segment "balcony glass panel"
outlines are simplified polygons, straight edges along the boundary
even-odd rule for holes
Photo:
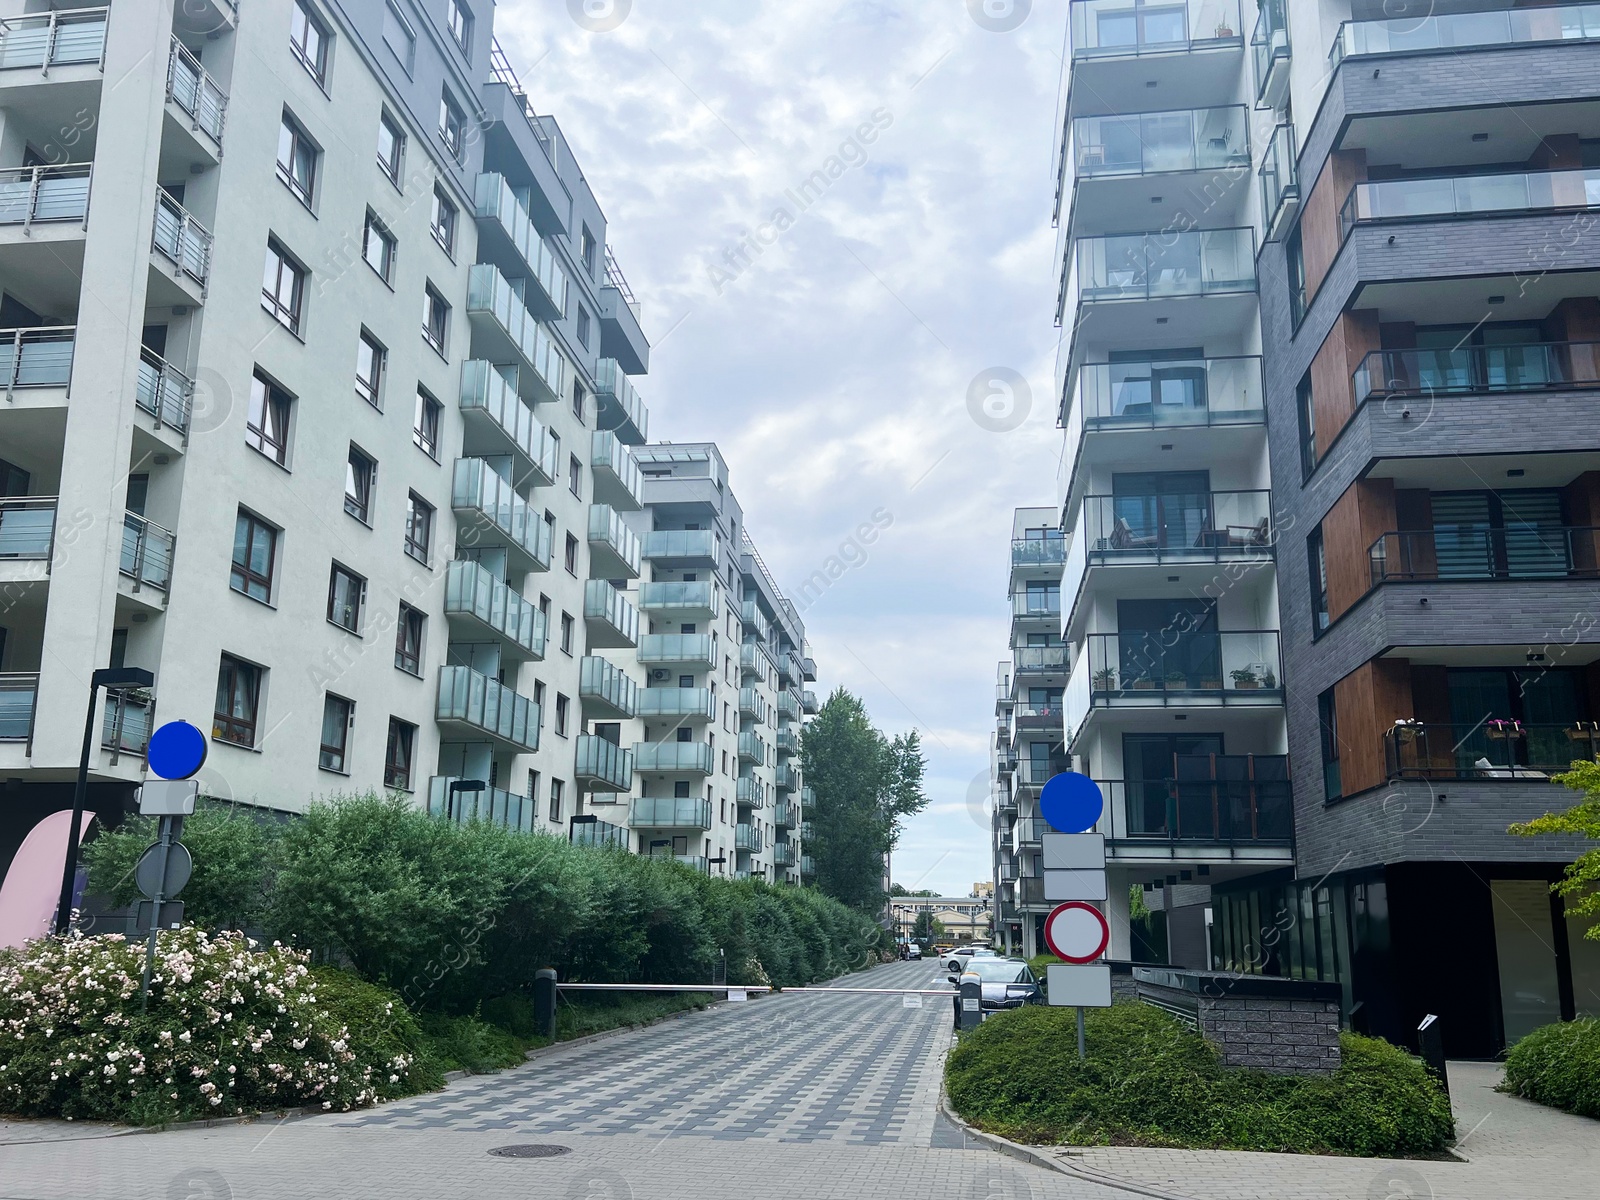
[[[1267,223],[1267,240],[1274,240],[1298,204],[1299,192],[1297,169],[1297,142],[1293,123],[1282,123],[1275,127],[1258,173],[1260,183],[1262,211]]]
[[[1070,34],[1073,59],[1171,53],[1243,44],[1237,0],[1173,0],[1161,3],[1142,3],[1137,0],[1072,0]]]
[[[1016,671],[1066,672],[1069,661],[1069,648],[1063,644],[1054,646],[1035,646],[1017,647],[1013,649],[1013,658]],[[1010,694],[1008,689],[1005,699],[1009,700]]]
[[[0,384],[7,392],[26,387],[67,387],[70,382],[75,346],[75,326],[0,329]]]
[[[720,538],[713,530],[658,530],[647,533],[643,541],[643,556],[652,559],[676,559],[715,560],[719,558]]]
[[[493,364],[480,360],[469,360],[463,363],[459,404],[464,413],[483,413],[510,445],[543,477],[539,482],[545,487],[554,484],[558,468],[556,444],[543,424],[536,418],[533,410]]]
[[[809,715],[814,715],[820,711],[820,702],[816,692],[808,689],[802,692],[802,710]]]
[[[1080,238],[1075,241],[1066,297],[1066,311],[1073,311],[1075,302],[1163,299],[1233,293],[1252,293],[1256,290],[1254,229],[1237,228],[1199,231],[1150,233]]]
[[[476,264],[469,269],[468,314],[482,314],[493,318],[502,333],[516,348],[523,362],[543,386],[548,399],[563,399],[567,393],[568,364],[548,331],[529,310],[514,286],[491,264]]]
[[[1217,169],[1232,166],[1248,168],[1251,161],[1248,109],[1241,105],[1191,110],[1135,113],[1112,116],[1081,117],[1073,120],[1071,155],[1077,179]]]
[[[648,409],[626,374],[614,358],[598,358],[596,370],[597,399],[600,409],[602,426],[616,433],[619,438],[630,445],[642,444],[648,438]]]
[[[1097,563],[1115,563],[1119,558],[1133,561],[1264,557],[1273,554],[1274,537],[1270,519],[1270,493],[1264,490],[1243,492],[1177,492],[1154,495],[1085,496],[1079,526],[1088,556]]]
[[[596,847],[617,848],[625,851],[630,848],[630,834],[627,828],[596,819],[591,821],[575,823],[572,827],[572,840],[575,844]]]
[[[710,634],[650,634],[642,636],[639,642],[638,653],[640,663],[659,663],[688,664],[703,668],[715,666]]]
[[[1043,834],[1049,831],[1049,825],[1041,818],[1023,818],[1014,823],[1012,830],[1012,845],[1016,846],[1041,844]]]
[[[610,661],[598,656],[586,656],[580,662],[580,698],[589,701],[596,701],[621,714],[631,718],[637,711],[637,702],[640,690],[635,680]],[[618,790],[627,790],[628,785],[622,785]]]
[[[741,616],[746,632],[755,635],[758,641],[766,642],[770,635],[770,627],[766,618],[759,608],[754,598],[745,598],[741,604]]]
[[[119,564],[120,573],[143,585],[149,585],[164,591],[170,586],[175,537],[173,533],[137,514],[126,512]]]
[[[764,845],[761,828],[746,824],[736,824],[735,829],[735,849],[741,851],[760,852]]]
[[[1395,19],[1345,22],[1341,26],[1329,57],[1333,65],[1350,56],[1413,53],[1511,44],[1600,38],[1600,4],[1587,3],[1533,8],[1513,8],[1497,11],[1409,16]]]
[[[1070,454],[1075,457],[1083,431],[1109,431],[1261,424],[1265,423],[1261,358],[1253,356],[1084,364],[1077,373],[1066,418]]]
[[[1095,704],[1179,703],[1186,697],[1272,703],[1281,701],[1281,663],[1277,631],[1230,631],[1184,630],[1175,623],[1173,628],[1087,635],[1087,646],[1092,696]]]
[[[799,787],[800,777],[795,768],[787,763],[781,763],[775,769],[775,786],[781,791],[794,791]]]
[[[1050,617],[1059,617],[1061,610],[1061,602],[1059,590],[1053,588],[1049,590],[1019,591],[1012,593],[1012,616],[1041,618]]]
[[[711,746],[704,742],[671,742],[634,743],[635,769],[641,772],[708,774],[712,773],[714,756]]]
[[[612,432],[601,430],[592,434],[590,465],[596,476],[596,488],[608,484],[612,494],[600,498],[616,507],[634,511],[641,507],[642,475],[626,444],[619,440]]]
[[[767,746],[764,740],[752,731],[744,731],[739,734],[738,741],[738,755],[741,761],[757,765],[764,765],[767,760]]]
[[[190,214],[186,208],[163,189],[158,188],[152,242],[152,249],[166,258],[179,270],[201,284],[208,278],[213,237],[209,230]]]
[[[639,608],[646,612],[687,610],[704,611],[715,611],[715,586],[710,580],[682,582],[673,581],[641,583],[639,590]]]
[[[31,741],[38,684],[38,673],[0,673],[0,741]]]
[[[710,688],[689,688],[659,687],[641,689],[637,695],[637,715],[644,718],[692,718],[708,720],[716,718],[716,708]]]
[[[588,580],[585,584],[584,615],[586,620],[604,621],[616,631],[628,646],[636,646],[639,636],[639,612],[627,597],[616,589],[607,580]]]
[[[55,498],[35,497],[0,499],[0,560],[45,560],[51,557],[57,502]]]
[[[462,781],[454,777],[430,777],[427,796],[427,812],[432,816],[448,819],[460,825],[480,821],[514,829],[528,830],[533,827],[535,802],[526,797],[500,789],[483,786],[481,791],[450,790],[450,784]],[[484,781],[471,781],[481,785]]]
[[[0,70],[20,68],[91,63],[99,62],[103,52],[107,15],[107,8],[42,12],[0,18]]]
[[[773,842],[772,851],[774,866],[787,867],[794,866],[796,861],[796,854],[793,842]]]
[[[785,800],[777,803],[774,809],[773,824],[779,828],[793,828],[797,822],[797,810],[790,801]]]
[[[1435,581],[1486,581],[1532,579],[1595,578],[1600,575],[1600,528],[1516,521],[1502,528],[1472,523],[1421,531],[1388,532],[1378,539],[1369,550],[1372,587],[1386,582]]]
[[[1471,723],[1453,724],[1400,721],[1384,732],[1385,759],[1389,778],[1511,780],[1543,780],[1570,770],[1575,761],[1595,761],[1600,755],[1600,723],[1588,721],[1552,723],[1525,723],[1517,720],[1493,719]]]
[[[1270,92],[1275,94],[1283,82],[1291,52],[1287,15],[1288,0],[1260,0],[1257,21],[1251,37],[1252,55],[1255,75],[1257,100],[1263,102]]]
[[[1570,211],[1600,208],[1600,167],[1577,170],[1542,171],[1414,179],[1387,180],[1356,184],[1341,211],[1341,236],[1346,237],[1360,223],[1475,216],[1492,213]]]
[[[578,737],[576,746],[575,773],[582,779],[597,782],[605,791],[626,792],[632,788],[633,757],[630,752],[601,737],[585,734]]]
[[[464,666],[447,665],[441,668],[436,711],[436,720],[458,722],[530,751],[538,749],[539,737],[539,706],[495,680]]]
[[[709,830],[711,821],[711,805],[709,799],[640,797],[632,799],[629,817],[629,824],[635,828],[689,828]]]
[[[478,176],[475,191],[476,216],[480,219],[490,219],[497,222],[527,268],[528,276],[534,280],[543,292],[549,308],[558,314],[566,312],[569,281],[557,258],[535,229],[526,209],[508,182],[500,174],[486,173]]]
[[[90,188],[91,163],[56,166],[40,165],[0,170],[0,225],[32,225],[38,223],[81,221],[86,218]]]
[[[603,546],[611,551],[623,567],[626,575],[631,578],[639,575],[641,560],[641,544],[639,538],[610,506],[602,504],[590,505],[588,540],[592,548],[597,545]]]
[[[136,379],[135,401],[138,407],[156,419],[157,424],[177,429],[181,433],[187,433],[191,416],[194,390],[194,382],[147,347],[141,347]]]
[[[1565,342],[1504,345],[1465,346],[1455,349],[1380,350],[1365,356],[1352,379],[1357,403],[1376,397],[1399,395],[1465,395],[1600,387],[1600,343]]]
[[[1039,538],[1012,539],[1011,560],[1013,566],[1030,567],[1044,567],[1059,566],[1065,561],[1066,543],[1064,536],[1055,535]]]
[[[765,785],[759,780],[751,776],[740,776],[736,782],[736,800],[739,805],[760,808],[765,806],[768,797]]]
[[[192,118],[196,128],[203,130],[220,147],[228,99],[226,93],[204,69],[197,58],[187,50],[177,38],[172,38],[166,91],[169,99]]]
[[[456,560],[447,565],[445,608],[446,615],[471,616],[523,649],[532,657],[542,658],[545,652],[547,633],[545,618],[535,605],[525,599],[507,584],[474,561]]]
[[[502,536],[504,543],[531,557],[540,569],[549,570],[551,558],[551,532],[544,520],[516,493],[515,489],[482,459],[462,458],[455,463],[451,506],[457,510],[478,513]],[[462,538],[462,544],[472,544],[468,538]]]

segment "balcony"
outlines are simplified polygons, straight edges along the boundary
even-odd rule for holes
[[[1600,528],[1518,524],[1502,528],[1456,526],[1440,529],[1384,533],[1369,549],[1371,587],[1392,582],[1506,581],[1531,580],[1586,579],[1600,578]]]
[[[551,563],[551,534],[549,526],[484,459],[463,457],[455,463],[452,492],[452,507],[458,519],[457,547],[501,546],[507,550],[509,559],[517,571],[549,571]]]
[[[774,670],[771,660],[764,646],[747,641],[740,649],[740,662],[741,674],[746,677],[752,677],[765,681]]]
[[[713,621],[719,614],[718,589],[711,580],[683,582],[672,581],[658,582],[644,582],[640,584],[638,605],[641,611],[654,615],[670,615],[674,618]]]
[[[167,80],[167,100],[188,119],[181,124],[196,133],[203,133],[209,145],[195,138],[215,162],[220,155],[228,98],[227,94],[204,69],[199,60],[174,36],[171,41]]]
[[[817,678],[817,670],[815,659],[807,653],[801,657],[802,677],[805,682],[815,682]]]
[[[1050,703],[1029,703],[1017,704],[1014,709],[1012,718],[1018,731],[1061,731],[1064,719],[1064,707],[1060,700]]]
[[[136,378],[135,405],[152,417],[157,428],[169,427],[186,436],[190,425],[195,385],[193,381],[148,347],[141,346]]]
[[[794,792],[798,790],[800,785],[800,775],[796,768],[788,763],[777,764],[775,771],[775,787],[780,791]]]
[[[74,356],[76,330],[74,326],[0,329],[0,383],[4,388],[6,401],[11,402],[15,392],[26,389],[69,388]]]
[[[0,742],[21,742],[29,744],[31,754],[31,743],[39,677],[37,673],[0,673]]]
[[[1015,776],[1019,791],[1034,793],[1040,790],[1049,779],[1057,775],[1071,770],[1070,759],[1042,759],[1022,758],[1017,761]]]
[[[1237,0],[1183,0],[1147,6],[1134,0],[1071,0],[1069,33],[1074,93],[1082,93],[1083,102],[1114,111],[1135,111],[1146,95],[1145,83],[1157,84],[1161,96],[1192,104],[1232,96],[1245,46]],[[1137,60],[1139,71],[1129,68]]]
[[[101,748],[111,751],[111,760],[114,765],[121,754],[128,754],[143,757],[146,753],[150,736],[154,728],[155,700],[148,691],[142,689],[134,691],[108,691],[101,726]]]
[[[637,683],[623,670],[604,658],[596,656],[585,656],[580,663],[579,695],[585,719],[626,720],[636,716],[640,689]],[[628,784],[619,788],[599,790],[629,791]]]
[[[816,715],[820,710],[820,703],[816,692],[806,688],[802,693],[802,709],[805,715]]]
[[[786,841],[775,841],[772,846],[772,855],[774,866],[779,867],[794,867],[796,860],[796,854],[794,844]]]
[[[800,739],[794,728],[784,727],[778,729],[775,734],[774,745],[777,753],[788,756],[793,756],[798,754],[800,750]]]
[[[1141,849],[1161,847],[1163,856],[1177,843],[1220,846],[1290,847],[1293,836],[1293,809],[1288,760],[1285,756],[1259,755],[1178,756],[1175,780],[1097,781],[1107,802],[1108,840],[1113,843],[1137,843],[1139,847],[1115,846],[1112,858],[1138,857]]]
[[[577,845],[601,848],[610,848],[628,851],[631,847],[631,835],[627,828],[596,819],[575,820],[572,829],[572,842]]]
[[[741,806],[760,809],[765,807],[769,798],[765,784],[760,780],[752,776],[740,776],[736,782],[736,803]]]
[[[800,871],[803,876],[814,876],[815,872],[815,864],[813,855],[801,855],[799,861],[799,867]]]
[[[0,562],[22,560],[48,561],[52,555],[57,502],[56,497],[20,497],[16,498],[0,498]]]
[[[170,587],[175,534],[135,513],[125,513],[123,534],[119,562],[119,573],[132,581],[135,593],[147,585],[165,593]]]
[[[1513,8],[1496,11],[1412,16],[1383,20],[1342,22],[1329,56],[1331,66],[1337,67],[1345,58],[1394,54],[1447,53],[1467,49],[1600,38],[1600,4],[1586,3],[1534,8]]]
[[[1064,645],[1048,646],[1026,646],[1012,648],[1015,674],[1066,674],[1069,669],[1069,648]],[[1004,698],[1009,701],[1011,697],[1009,690]]]
[[[639,577],[641,566],[641,548],[639,538],[608,504],[592,504],[589,511],[588,541],[589,545],[591,576],[601,579],[633,579]]]
[[[164,189],[158,187],[152,235],[152,251],[166,260],[171,266],[173,273],[185,287],[183,291],[167,291],[155,299],[188,297],[190,283],[203,296],[212,254],[213,234]]]
[[[1025,846],[1041,846],[1044,833],[1049,832],[1049,825],[1041,818],[1023,818],[1013,824],[1011,842],[1013,849]]]
[[[674,724],[700,724],[715,720],[717,715],[715,700],[710,688],[652,687],[641,690],[638,694],[637,714],[640,718],[670,721]]]
[[[759,852],[765,847],[761,827],[738,823],[735,827],[735,847],[736,851]]]
[[[620,440],[629,445],[641,445],[648,440],[648,410],[623,369],[613,357],[601,357],[597,363],[596,374],[598,415],[597,420],[600,428],[613,432]]]
[[[1382,734],[1388,779],[1461,780],[1546,780],[1570,770],[1576,761],[1594,762],[1600,757],[1600,722],[1526,723],[1514,720],[1494,719],[1467,725],[1436,724],[1402,719]]]
[[[475,186],[475,214],[478,224],[478,248],[485,260],[494,264],[509,278],[525,278],[534,285],[525,289],[524,300],[531,313],[544,320],[559,320],[567,310],[569,281],[557,258],[535,228],[527,210],[509,183],[499,174],[486,173],[478,175]]]
[[[1511,345],[1464,346],[1456,349],[1421,349],[1379,350],[1367,355],[1353,374],[1353,386],[1357,405],[1373,398],[1467,396],[1600,388],[1600,342],[1555,342]]]
[[[767,702],[758,689],[751,687],[740,688],[738,706],[739,717],[749,719],[758,724],[770,723],[770,711]]]
[[[1158,319],[1177,302],[1228,295],[1253,296],[1256,290],[1254,229],[1248,227],[1184,232],[1136,233],[1102,237],[1080,237],[1073,242],[1069,272],[1058,317],[1076,312],[1080,306],[1150,302]]]
[[[1540,171],[1377,181],[1355,184],[1340,211],[1340,239],[1347,238],[1358,224],[1481,218],[1485,216],[1513,214],[1518,215],[1581,211],[1600,208],[1600,168]]]
[[[633,757],[630,752],[597,735],[579,734],[576,745],[575,774],[580,791],[622,793],[632,790]]]
[[[757,765],[765,765],[767,761],[767,743],[752,731],[744,731],[739,734],[737,749],[739,761],[744,764]]]
[[[741,617],[745,634],[753,634],[757,640],[765,644],[770,638],[770,625],[753,596],[741,601]]]
[[[592,434],[590,463],[594,500],[620,511],[638,511],[642,506],[642,475],[627,446],[609,431],[597,431]]]
[[[522,297],[494,265],[485,263],[470,266],[467,314],[472,325],[474,357],[483,357],[496,362],[515,362],[518,367],[518,389],[523,398],[535,403],[566,400],[569,366],[547,329],[528,309]]]
[[[652,850],[647,856],[652,858],[667,859],[701,874],[709,874],[709,859],[703,855],[677,854],[667,851],[658,851]]]
[[[1034,570],[1042,569],[1048,574],[1053,573],[1058,574],[1066,556],[1066,539],[1059,535],[1040,538],[1013,539],[1011,546],[1011,565],[1013,569]]]
[[[774,810],[773,823],[775,827],[783,829],[794,829],[798,822],[798,812],[794,805],[787,799],[776,803]]]
[[[108,9],[102,7],[65,11],[55,10],[0,17],[0,71],[35,68],[48,72],[48,68],[84,64],[102,65]],[[10,78],[0,75],[0,83],[10,83]]]
[[[644,665],[678,668],[686,671],[701,672],[713,670],[717,664],[711,634],[649,634],[641,637],[638,649],[638,659]]]
[[[592,579],[585,582],[584,609],[588,647],[593,648],[632,648],[638,645],[640,618],[637,610],[628,598],[604,579]]]
[[[629,825],[636,829],[694,829],[709,831],[711,824],[711,801],[701,798],[640,797],[632,800],[629,815]]]
[[[1292,51],[1287,19],[1289,0],[1261,0],[1256,23],[1251,38],[1251,49],[1254,68],[1256,103],[1260,108],[1281,108],[1289,86]]]
[[[558,472],[556,440],[536,417],[532,408],[520,397],[514,384],[506,379],[494,365],[481,359],[463,362],[459,403],[463,419],[463,453],[470,457],[490,457],[512,454],[518,465],[514,476],[532,486],[552,487]]]
[[[816,804],[816,796],[815,789],[809,786],[806,786],[801,789],[801,802],[804,807],[808,807]]]
[[[778,693],[777,702],[777,713],[780,721],[798,722],[802,719],[801,714],[800,704],[794,693],[788,690]]]
[[[86,227],[92,166],[89,162],[57,166],[39,165],[0,169],[0,228],[19,227],[25,237],[32,236],[35,225],[74,224],[81,230]]]
[[[703,741],[642,742],[634,744],[635,771],[643,773],[684,774],[707,776],[714,772],[714,754],[711,746]]]
[[[797,666],[795,658],[790,652],[780,651],[776,656],[776,664],[780,686],[788,687],[798,682],[800,678],[800,672]]]
[[[536,800],[500,789],[484,786],[479,791],[457,790],[452,792],[449,785],[464,781],[456,777],[436,777],[429,778],[426,805],[427,814],[461,824],[467,824],[477,821],[513,829],[527,830],[533,828]],[[468,781],[482,785],[482,780]]]
[[[1271,524],[1269,491],[1181,493],[1159,495],[1085,496],[1080,512],[1078,544],[1084,546],[1084,567],[1148,567],[1186,563],[1240,560],[1271,563],[1275,552],[1275,535]],[[1067,578],[1063,586],[1075,589],[1082,580]]]
[[[544,659],[547,636],[546,620],[537,607],[475,561],[455,560],[447,565],[444,611],[453,635],[459,634],[464,641],[483,641],[485,633],[498,644],[504,661],[519,662]]]
[[[1095,706],[1134,708],[1157,706],[1278,705],[1283,704],[1282,675],[1278,631],[1181,632],[1174,629],[1087,635],[1090,702]]]
[[[665,569],[679,570],[684,569],[720,569],[722,553],[721,539],[715,530],[655,530],[646,534],[643,540],[643,556]]]
[[[511,753],[532,752],[538,750],[540,714],[538,705],[492,678],[465,666],[445,665],[440,670],[436,715],[437,722],[449,733],[474,741],[487,735],[499,750]]]
[[[602,354],[617,361],[627,371],[634,374],[647,373],[650,346],[642,331],[639,319],[640,308],[608,245],[605,250],[605,280],[599,291],[600,349]]]
[[[1014,619],[1036,621],[1059,627],[1061,612],[1061,598],[1059,590],[1053,588],[1046,590],[1014,591],[1012,595],[1012,615]]]
[[[1264,238],[1269,242],[1280,240],[1292,227],[1300,208],[1301,197],[1297,171],[1297,142],[1293,123],[1280,123],[1274,130],[1258,172],[1262,211],[1266,224]]]

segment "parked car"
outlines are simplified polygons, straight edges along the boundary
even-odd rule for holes
[[[991,956],[973,956],[961,972],[950,974],[950,981],[958,993],[952,1002],[956,1028],[960,1026],[960,1007],[959,986],[962,974],[978,975],[981,990],[980,1014],[1016,1008],[1031,1004],[1040,1004],[1045,1002],[1039,981],[1025,961]]]
[[[974,957],[996,957],[995,953],[988,945],[978,944],[970,944],[954,948],[942,956],[941,963],[947,971],[958,971]]]
[[[913,942],[907,947],[906,958],[913,961],[920,961],[922,957],[921,947]]]

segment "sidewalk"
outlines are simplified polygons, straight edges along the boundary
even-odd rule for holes
[[[1458,1161],[1403,1161],[1239,1152],[1108,1147],[1055,1151],[1064,1168],[1086,1179],[1128,1183],[1151,1194],[1203,1200],[1592,1200],[1600,1191],[1600,1122],[1563,1113],[1493,1091],[1503,1075],[1499,1064],[1449,1063],[1449,1077],[1458,1133]]]

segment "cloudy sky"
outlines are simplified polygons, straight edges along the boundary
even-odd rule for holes
[[[822,691],[842,685],[859,694],[886,732],[920,729],[928,753],[930,808],[907,827],[892,867],[897,882],[960,895],[991,874],[984,804],[996,661],[1005,655],[1007,559],[1011,509],[1054,500],[1059,449],[1050,384],[1055,345],[1051,157],[1067,8],[1065,0],[538,0],[501,0],[498,38],[539,110],[557,117],[608,217],[611,245],[639,300],[654,349],[645,394],[653,440],[715,440],[725,453],[752,538],[790,596],[832,557],[852,565],[804,608]],[[1015,429],[1002,402],[972,410],[996,370],[1022,376]],[[851,541],[873,517],[886,527],[870,546]]]

